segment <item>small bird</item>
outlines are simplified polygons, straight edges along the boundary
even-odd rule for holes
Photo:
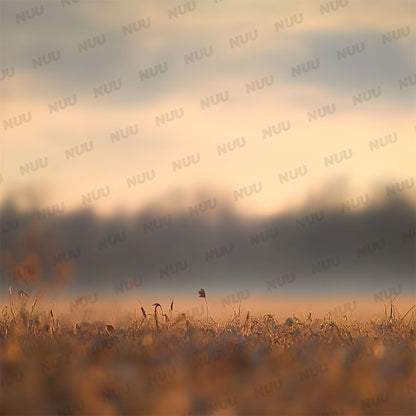
[[[200,289],[198,293],[199,295],[199,297],[206,298],[205,290],[204,289]]]

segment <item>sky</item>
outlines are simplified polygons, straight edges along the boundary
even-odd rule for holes
[[[132,212],[160,199],[172,204],[187,206],[204,192],[246,214],[266,215],[296,206],[317,195],[330,184],[341,189],[326,199],[346,199],[369,192],[373,195],[385,186],[414,178],[415,111],[415,33],[413,1],[262,1],[252,2],[230,1],[66,1],[1,1],[1,121],[1,200],[12,194],[24,205],[29,197],[44,208],[63,203],[68,211],[87,206],[105,216],[121,210]],[[250,194],[250,188],[255,197],[238,198],[235,193]]]

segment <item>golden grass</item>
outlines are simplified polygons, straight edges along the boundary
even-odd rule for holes
[[[415,394],[415,378],[416,326],[414,310],[400,316],[392,302],[378,320],[357,321],[345,316],[340,320],[318,319],[311,315],[304,319],[291,316],[281,321],[270,315],[253,316],[236,311],[229,319],[217,322],[210,318],[197,321],[175,310],[173,302],[167,307],[155,302],[151,311],[138,308],[138,319],[127,322],[76,322],[64,323],[63,317],[54,315],[52,310],[41,314],[36,311],[36,303],[29,306],[28,297],[11,293],[11,303],[2,309],[0,321],[1,351],[1,415],[8,415],[71,415],[385,415],[416,415]]]

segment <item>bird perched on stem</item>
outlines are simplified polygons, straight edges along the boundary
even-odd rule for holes
[[[199,297],[205,298],[204,299],[206,304],[207,318],[207,325],[209,320],[208,306],[206,296],[205,290],[201,288],[198,292]]]

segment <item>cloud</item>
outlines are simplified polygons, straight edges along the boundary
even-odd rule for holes
[[[30,8],[33,3],[3,3],[5,45],[3,58],[6,65],[15,65],[17,75],[24,74],[25,86],[14,85],[22,99],[34,97],[42,101],[63,95],[75,93],[93,96],[93,89],[104,83],[121,78],[124,85],[119,94],[115,94],[108,105],[131,105],[139,103],[151,103],[170,95],[192,95],[199,85],[211,82],[226,84],[238,80],[245,82],[260,76],[271,74],[288,86],[310,84],[337,95],[354,88],[358,90],[374,83],[386,85],[412,73],[415,69],[411,58],[414,45],[414,36],[385,46],[381,44],[381,29],[394,28],[400,23],[406,24],[405,6],[391,10],[388,21],[374,18],[381,12],[368,4],[361,5],[360,19],[355,13],[357,6],[351,3],[344,9],[326,16],[312,17],[318,13],[322,2],[300,2],[290,7],[259,2],[256,7],[236,7],[233,3],[208,7],[196,2],[196,10],[176,19],[168,19],[168,10],[173,7],[171,3],[148,2],[141,7],[129,2],[117,2],[101,3],[98,9],[94,3],[82,3],[63,8],[57,3],[44,4],[44,14],[20,24],[16,24],[16,13]],[[301,25],[276,34],[275,24],[279,19],[289,17],[297,9],[303,16]],[[320,59],[320,69],[295,78],[291,75],[293,67],[315,57]],[[336,50],[358,43],[365,42],[365,51],[349,59],[337,60]],[[238,48],[230,48],[230,38],[256,31],[257,39],[253,44]],[[165,62],[168,67],[166,74],[146,81],[140,80],[140,72]],[[210,47],[214,50],[212,56],[194,64],[186,65],[184,55]],[[56,62],[33,69],[33,60],[58,49],[62,57]],[[105,37],[105,42],[80,53],[77,44],[89,40],[94,43],[94,37]],[[123,27],[135,22],[140,31],[124,36]],[[407,99],[401,94],[392,94],[388,97],[397,105]],[[150,23],[148,29],[142,25],[148,18]],[[327,22],[336,22],[335,26],[327,26]]]
[[[143,204],[172,187],[192,187],[204,183],[227,186],[230,192],[261,179],[265,186],[263,195],[252,204],[252,209],[269,210],[276,204],[283,205],[293,198],[297,200],[312,187],[318,186],[331,175],[348,175],[362,193],[374,179],[406,178],[411,170],[412,87],[399,89],[397,79],[413,73],[414,67],[410,58],[415,34],[382,46],[381,34],[407,24],[411,2],[401,2],[399,6],[382,8],[366,3],[347,2],[349,6],[327,14],[320,14],[321,2],[257,2],[255,6],[229,1],[223,3],[195,2],[195,9],[171,19],[167,10],[179,7],[168,2],[116,2],[79,2],[63,8],[62,3],[2,2],[5,66],[15,66],[15,75],[4,79],[0,84],[3,100],[3,153],[8,156],[1,168],[2,188],[51,184],[51,196],[44,204],[64,199],[71,207],[80,203],[82,193],[108,184],[113,186],[113,200],[107,206]],[[135,193],[126,193],[126,178],[152,168],[158,171],[157,180]],[[278,174],[308,164],[308,177],[285,187],[276,185]],[[350,148],[354,151],[354,159],[331,170],[324,168],[323,157]],[[383,88],[380,99],[361,106],[353,106],[352,95],[379,85]],[[398,143],[377,153],[369,151],[369,141],[389,134],[398,130]],[[172,172],[172,162],[197,152],[201,152],[201,162],[190,171]],[[48,169],[28,175],[21,175],[21,166],[42,157],[48,157]],[[308,113],[331,103],[336,103],[336,113],[315,123],[308,120]],[[94,151],[69,161],[64,155],[67,150],[90,141],[94,141]],[[344,59],[337,59],[337,49],[365,41],[365,52]],[[110,133],[138,124],[138,135],[116,143],[110,141]],[[241,151],[218,156],[218,147],[241,137],[247,141]],[[180,107],[185,115],[175,122],[158,126],[154,118]],[[297,13],[302,13],[302,24],[277,32],[274,24]],[[32,116],[31,122],[18,128],[5,129],[8,120],[29,110]],[[16,24],[16,14],[41,4],[45,9],[41,15]],[[263,129],[290,120],[291,131],[265,138]],[[33,68],[33,59],[59,49],[61,59]],[[201,100],[208,100],[225,91],[230,97],[223,105],[202,109]],[[318,58],[320,68],[293,76],[293,67]],[[49,107],[69,96],[76,96],[77,104],[52,114]],[[79,53],[78,43],[103,34],[106,41]],[[230,38],[243,36],[256,33],[256,40],[231,48]],[[191,64],[184,56],[212,49],[212,53]],[[121,86],[110,93],[96,94],[94,89],[111,87],[112,82]],[[248,86],[261,84],[265,78],[272,80],[271,85],[250,92]],[[134,23],[141,29],[125,35],[122,27]],[[157,74],[146,79],[143,74],[147,69]],[[151,23],[147,29],[140,25],[149,18]],[[156,72],[166,64],[166,72]]]

